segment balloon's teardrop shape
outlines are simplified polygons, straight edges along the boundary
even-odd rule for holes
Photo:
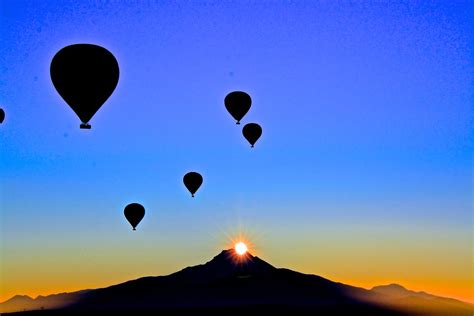
[[[255,123],[249,123],[244,126],[242,131],[243,135],[251,145],[251,148],[253,148],[255,144],[262,134],[262,129],[260,125]]]
[[[224,102],[226,109],[237,122],[235,123],[240,125],[240,121],[250,109],[252,102],[251,97],[247,93],[240,91],[235,91],[230,93],[225,97]]]
[[[52,82],[57,91],[64,100],[78,116],[82,123],[80,129],[90,129],[91,125],[87,124],[99,109],[112,94],[116,87],[119,79],[119,66],[117,60],[111,52],[101,46],[90,44],[73,44],[65,47],[58,51],[52,59],[50,67],[50,74]]]
[[[203,178],[199,173],[195,172],[188,172],[188,173],[184,175],[183,180],[185,187],[189,190],[193,197],[203,182]]]
[[[134,230],[136,230],[136,228],[141,221],[144,217],[145,213],[145,209],[141,204],[137,203],[131,203],[126,206],[124,210],[124,214],[126,218],[129,222]]]

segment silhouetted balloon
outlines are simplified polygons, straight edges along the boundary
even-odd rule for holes
[[[0,124],[3,123],[3,122],[5,118],[5,114],[4,110],[0,108]]]
[[[185,174],[183,178],[184,185],[185,185],[192,195],[193,198],[195,196],[194,195],[199,188],[203,182],[203,178],[199,173],[195,172],[190,172],[186,174]]]
[[[50,73],[53,84],[56,89],[61,96],[72,109],[83,123],[79,126],[84,129],[90,129],[89,121],[110,96],[117,85],[119,77],[119,67],[116,58],[106,49],[97,45],[87,44],[75,44],[62,48],[53,58],[50,67]]]
[[[250,109],[252,102],[251,97],[247,93],[240,91],[235,91],[228,94],[225,98],[224,102],[227,110],[237,122],[236,124],[240,124],[240,121]]]
[[[244,136],[248,141],[251,145],[252,149],[253,148],[255,143],[259,139],[262,134],[262,130],[261,126],[255,123],[247,123],[243,128],[242,132]]]
[[[124,214],[126,218],[132,226],[134,231],[135,229],[136,231],[136,227],[140,222],[143,218],[145,214],[145,210],[143,206],[140,204],[136,203],[132,203],[128,205],[127,205],[124,210]]]

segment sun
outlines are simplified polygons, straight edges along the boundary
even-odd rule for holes
[[[255,236],[251,236],[247,231],[245,234],[239,226],[237,233],[230,234],[226,233],[227,241],[224,247],[225,250],[234,263],[238,265],[244,264],[249,261],[253,260],[255,255],[260,255],[260,253],[257,249],[255,244],[253,241]],[[218,251],[222,249],[220,246],[217,250]]]
[[[235,244],[235,250],[237,254],[241,256],[247,253],[248,249],[245,243],[243,242],[239,242]]]

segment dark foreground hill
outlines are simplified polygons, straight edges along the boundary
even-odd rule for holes
[[[471,305],[457,301],[428,295],[415,295],[404,288],[382,287],[367,290],[338,283],[313,275],[308,275],[285,269],[278,269],[257,257],[247,254],[241,257],[235,254],[235,250],[225,250],[205,264],[186,268],[169,276],[146,277],[101,289],[62,294],[62,299],[49,302],[43,300],[43,306],[31,305],[35,309],[46,309],[37,311],[15,313],[15,315],[38,315],[42,316],[55,315],[240,315],[244,314],[329,315],[428,315],[472,315],[474,310]],[[8,301],[0,305],[0,310],[6,311]]]

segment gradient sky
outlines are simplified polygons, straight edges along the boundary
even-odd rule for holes
[[[0,177],[1,249],[0,302],[16,294],[38,295],[105,286],[142,276],[167,274],[187,266],[206,262],[229,244],[229,239],[242,232],[254,245],[252,252],[275,265],[315,274],[341,282],[365,287],[394,282],[412,289],[473,301],[472,202],[473,2],[422,2],[374,4],[325,1],[111,1],[101,2],[4,0],[0,2],[0,105],[8,115],[0,128]],[[79,120],[54,89],[49,76],[50,61],[59,48],[76,43],[94,43],[108,48],[118,59],[121,75],[115,92],[91,121],[92,130],[79,130]],[[248,91],[254,104],[242,123],[259,122],[265,131],[254,149],[250,149],[222,102],[226,94],[234,90]],[[131,201],[144,204],[147,214],[135,233],[123,217],[123,207]],[[193,169],[203,174],[205,182],[193,200],[182,184],[182,176]]]

